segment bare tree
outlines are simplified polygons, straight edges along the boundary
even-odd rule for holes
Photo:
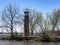
[[[41,18],[38,24],[38,25],[40,28],[40,32],[38,33],[41,38],[46,41],[49,41],[49,32],[50,34],[49,30],[50,24],[49,26],[49,21],[47,17],[45,19],[42,15]]]
[[[48,13],[49,17],[48,15],[45,19],[42,15],[40,20],[38,24],[38,25],[40,28],[40,32],[41,30],[40,34],[38,33],[41,38],[42,36],[42,39],[46,40],[44,41],[49,41],[49,39],[51,35],[55,29],[56,28],[58,28],[59,31],[59,29],[60,17],[60,9],[56,10],[52,10],[54,11],[52,13]],[[50,30],[50,31],[49,32],[49,30]],[[52,30],[52,31],[51,32],[51,30]]]
[[[50,20],[52,28],[52,30],[51,35],[57,26],[58,27],[60,26],[58,25],[60,22],[60,9],[54,9],[52,13],[50,15]]]
[[[11,39],[13,39],[13,34],[14,26],[19,23],[20,23],[19,19],[20,17],[19,12],[20,14],[19,8],[15,5],[13,5],[9,4],[4,10],[2,13],[2,14],[1,18],[3,23],[5,23],[3,25],[11,30]]]
[[[34,10],[30,12],[30,25],[31,35],[33,35],[34,30],[36,27],[36,26],[40,19],[42,14],[41,12],[35,12]],[[32,12],[32,13],[31,14],[31,12]]]

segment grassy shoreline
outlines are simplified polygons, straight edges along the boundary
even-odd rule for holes
[[[35,41],[46,42],[60,42],[60,38],[58,37],[47,39],[43,39],[39,37],[34,36],[36,37],[33,36],[29,36],[27,37],[13,37],[13,39],[12,39],[9,37],[0,38],[0,40],[10,40],[21,41]]]

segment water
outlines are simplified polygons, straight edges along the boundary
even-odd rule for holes
[[[60,45],[60,42],[41,42],[29,41],[9,41],[3,40],[5,41],[1,40],[0,41],[0,45]]]

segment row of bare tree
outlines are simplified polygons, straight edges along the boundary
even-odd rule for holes
[[[36,34],[37,33],[40,37],[44,38],[45,37],[49,38],[51,34],[52,34],[55,29],[58,30],[60,29],[60,9],[55,9],[51,12],[46,14],[46,16],[44,17],[41,12],[37,12],[34,10],[29,10],[30,14],[29,12],[29,20],[30,18],[29,25],[29,29],[31,33],[29,34],[32,35],[33,35],[34,30]],[[17,24],[21,24],[20,25],[24,23],[24,18],[22,17],[24,17],[21,13],[18,7],[19,6],[9,4],[2,12],[1,17],[2,22],[1,26],[3,26],[9,30],[10,32],[11,30],[11,38],[13,38],[13,32],[14,28]],[[43,35],[40,35],[40,33],[43,33]],[[51,32],[48,31],[51,30]]]

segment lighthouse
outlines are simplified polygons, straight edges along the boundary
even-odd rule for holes
[[[25,9],[24,14],[24,36],[29,36],[29,10],[27,9]]]

